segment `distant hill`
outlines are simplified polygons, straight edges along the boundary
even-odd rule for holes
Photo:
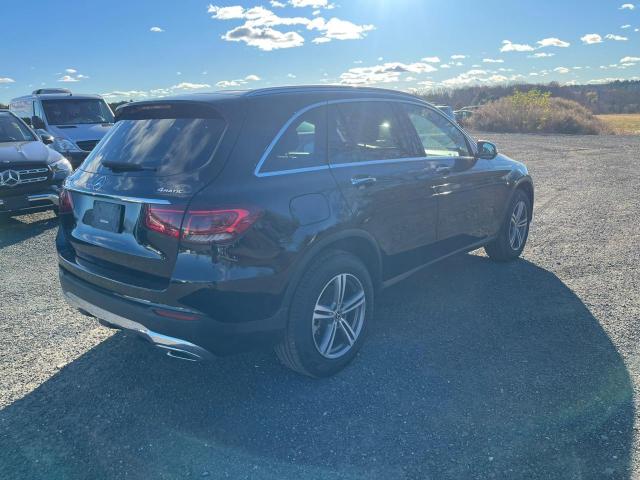
[[[561,85],[555,82],[545,85],[521,84],[490,86],[475,86],[451,90],[447,89],[442,89],[420,92],[419,95],[432,103],[449,105],[457,109],[467,106],[481,105],[512,95],[515,91],[528,92],[535,89],[544,92],[550,92],[552,96],[575,101],[588,108],[596,114],[640,113],[640,81],[616,81],[611,83],[592,85]]]

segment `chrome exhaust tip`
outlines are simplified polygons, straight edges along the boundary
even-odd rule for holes
[[[180,349],[158,344],[154,344],[158,349],[165,350],[167,355],[168,356],[175,359],[193,362],[199,362],[203,360],[201,356],[200,356],[195,353]]]

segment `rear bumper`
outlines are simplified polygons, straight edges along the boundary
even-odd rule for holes
[[[137,333],[171,355],[186,358],[185,351],[194,360],[207,359],[215,355],[221,356],[272,346],[281,340],[285,325],[285,316],[283,312],[262,320],[230,323],[214,319],[199,312],[186,310],[119,295],[92,284],[76,276],[61,266],[59,270],[62,290],[68,302],[83,312],[95,317],[108,326]],[[166,317],[166,312],[173,312],[183,315],[192,316],[197,319],[181,320]],[[164,314],[157,314],[160,309]]]
[[[161,334],[153,331],[141,324],[111,312],[78,297],[72,293],[67,291],[64,292],[67,302],[83,312],[95,317],[108,327],[125,330],[132,331],[144,337],[150,342],[158,347],[167,351],[169,355],[178,356],[183,359],[192,360],[194,361],[208,359],[212,357],[211,353],[203,348],[185,340]]]

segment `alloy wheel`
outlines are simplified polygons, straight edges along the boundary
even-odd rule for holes
[[[366,298],[364,287],[358,278],[350,274],[342,273],[335,276],[326,284],[317,300],[313,314],[312,330],[315,347],[324,358],[337,359],[349,352],[358,339],[363,327],[365,318]]]
[[[529,219],[527,206],[525,201],[521,200],[516,203],[510,220],[509,237],[510,246],[515,251],[520,250],[524,244],[527,235]]]

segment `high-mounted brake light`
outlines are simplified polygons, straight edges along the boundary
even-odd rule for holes
[[[72,213],[73,209],[73,200],[70,192],[66,189],[62,189],[59,195],[59,199],[58,214],[67,214]]]
[[[144,222],[146,227],[153,231],[176,238],[180,238],[187,242],[200,244],[217,243],[229,243],[235,240],[252,226],[260,216],[256,212],[246,209],[188,210],[185,214],[184,210],[173,208],[167,208],[147,205],[145,209]]]

